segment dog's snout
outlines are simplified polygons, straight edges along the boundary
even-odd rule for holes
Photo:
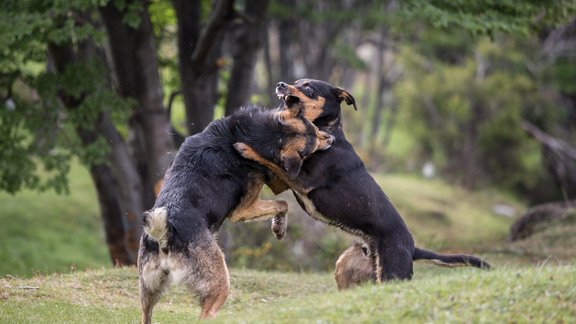
[[[276,87],[278,88],[276,89],[285,89],[287,88],[287,84],[284,82],[278,82]]]

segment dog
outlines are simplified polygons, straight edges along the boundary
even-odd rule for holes
[[[303,117],[312,122],[321,130],[333,135],[336,138],[329,151],[318,152],[310,157],[303,165],[298,177],[289,177],[283,169],[260,155],[247,143],[239,143],[236,147],[243,157],[257,162],[267,167],[292,190],[301,207],[312,217],[330,225],[336,226],[366,242],[374,256],[377,282],[382,282],[395,279],[408,280],[413,276],[413,259],[435,259],[438,255],[432,252],[416,248],[411,234],[399,213],[368,171],[350,143],[346,139],[342,127],[340,103],[345,102],[357,109],[354,97],[347,91],[323,81],[310,79],[297,80],[293,85],[282,82],[278,83],[275,90],[277,95],[283,100],[283,109],[290,109],[295,106],[303,106]],[[482,268],[490,268],[488,264],[481,260]],[[447,262],[453,261],[448,257]]]
[[[348,289],[370,281],[376,281],[376,273],[374,260],[370,251],[370,247],[364,242],[357,240],[341,254],[336,263],[334,274],[338,289],[341,290]]]
[[[264,184],[268,170],[259,164],[242,158],[233,147],[236,142],[250,143],[258,153],[281,166],[290,177],[296,177],[305,158],[316,151],[328,149],[335,138],[320,130],[310,122],[299,116],[301,108],[295,105],[293,109],[270,111],[263,111],[255,107],[240,110],[228,117],[214,121],[201,133],[186,138],[167,173],[154,207],[144,215],[144,228],[138,256],[139,284],[142,310],[142,323],[150,323],[153,309],[169,282],[183,283],[198,297],[201,305],[200,319],[213,318],[227,298],[229,291],[229,275],[223,254],[216,242],[214,235],[225,219],[235,222],[279,218],[283,232],[287,223],[281,219],[287,214],[287,203],[283,201],[271,201],[259,200],[258,195]]]
[[[341,290],[348,289],[368,282],[372,282],[376,281],[376,269],[374,259],[369,246],[364,242],[356,240],[352,245],[341,254],[336,262],[334,274],[338,289]],[[470,266],[481,268],[489,268],[488,264],[477,257],[463,254],[445,255],[436,254],[430,251],[426,251],[415,247],[415,253],[413,257],[413,261],[424,260],[439,266],[449,267]]]

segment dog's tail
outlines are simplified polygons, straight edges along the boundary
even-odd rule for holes
[[[444,255],[438,254],[428,250],[422,249],[416,247],[413,257],[413,261],[420,260],[426,260],[431,262],[438,266],[451,267],[467,266],[471,266],[483,269],[491,269],[491,265],[479,258],[474,256],[461,254],[448,255]]]
[[[153,239],[157,241],[159,245],[161,250],[165,250],[167,248],[168,240],[168,213],[166,207],[161,207],[148,211],[144,212],[143,223],[143,228],[145,233]]]

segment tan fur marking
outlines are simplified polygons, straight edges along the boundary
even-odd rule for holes
[[[161,179],[155,183],[154,188],[155,197],[157,197],[162,187],[164,181],[165,180]]]
[[[303,194],[306,194],[314,188],[305,188],[299,183],[295,180],[290,179],[286,173],[286,171],[276,164],[264,158],[256,152],[253,148],[246,144],[242,143],[236,143],[234,145],[236,149],[244,158],[252,160],[259,163],[263,165],[269,169],[281,180],[287,184],[290,188]]]
[[[143,228],[144,232],[157,241],[161,249],[166,248],[168,240],[167,225],[167,221],[168,215],[166,207],[160,207],[144,213],[148,219],[148,223]]]
[[[355,243],[341,254],[336,263],[335,270],[335,279],[339,290],[348,289],[366,282],[373,281],[375,278],[374,266],[372,258],[364,254],[361,244]]]
[[[302,134],[305,134],[306,130],[306,127],[302,121],[294,118],[289,118],[291,119],[285,120],[284,126],[285,125],[289,127],[295,132]]]
[[[467,267],[468,265],[464,263],[446,263],[439,260],[433,259],[429,259],[431,260],[422,260],[422,261],[433,264],[439,266],[451,268],[460,267]]]
[[[302,137],[294,137],[289,140],[284,146],[280,153],[280,157],[286,156],[290,156],[304,149],[306,145],[306,138]]]
[[[240,222],[270,219],[278,215],[287,213],[288,204],[284,201],[278,200],[258,200],[251,204],[251,205],[240,208],[235,209],[229,217],[231,222]]]
[[[292,85],[287,85],[288,91],[286,91],[286,94],[300,98],[300,104],[304,110],[304,116],[308,121],[313,122],[321,115],[325,102],[325,98],[321,97],[317,97],[317,99],[312,99],[307,96],[296,87]],[[300,83],[307,80],[300,80],[296,83]],[[285,108],[290,108],[289,106]]]
[[[231,222],[239,222],[269,219],[281,214],[286,214],[287,210],[287,204],[285,201],[263,200],[259,200],[259,194],[264,184],[263,177],[254,174],[254,179],[249,184],[249,188],[237,207],[228,217]]]
[[[305,108],[304,111],[304,116],[308,121],[313,122],[322,114],[325,101],[324,97],[317,97],[317,99],[311,99],[304,95],[302,99],[299,97],[303,103]]]
[[[277,195],[289,189],[289,186],[275,175],[273,175],[271,180],[267,181],[266,184],[271,190],[274,194],[275,195]]]
[[[325,132],[318,129],[316,133],[318,141],[315,150],[323,150],[331,146],[333,139],[333,137],[329,134]]]

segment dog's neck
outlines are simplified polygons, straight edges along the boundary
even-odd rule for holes
[[[319,129],[328,133],[331,134],[340,130],[342,130],[342,124],[341,119],[342,118],[338,117],[336,119],[328,120],[321,118],[318,119],[314,121],[314,123]]]

